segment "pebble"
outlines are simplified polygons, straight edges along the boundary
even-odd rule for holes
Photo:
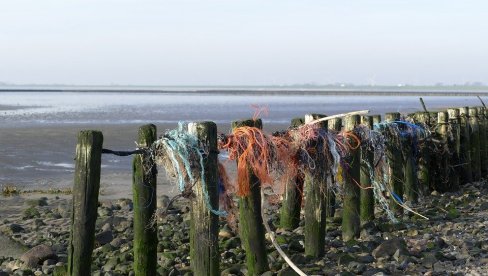
[[[34,268],[46,260],[49,259],[57,260],[58,258],[56,254],[49,245],[39,245],[24,253],[20,258],[20,260],[28,267]]]
[[[480,185],[462,187],[468,191],[472,189],[472,193],[435,194],[425,198],[416,209],[430,217],[428,221],[414,217],[404,217],[401,224],[394,224],[380,217],[362,227],[361,239],[354,242],[345,243],[341,241],[340,218],[328,219],[326,238],[326,254],[323,258],[311,259],[303,255],[303,225],[293,230],[276,229],[277,239],[285,252],[309,275],[319,274],[336,275],[423,275],[431,271],[436,275],[442,275],[444,270],[447,274],[460,275],[488,275],[488,244],[485,233],[488,227],[488,217],[486,213],[473,214],[487,208],[488,196],[486,187],[477,194]],[[33,218],[22,218],[22,213],[1,219],[0,229],[11,231],[10,224],[18,225],[10,235],[11,238],[31,248],[49,244],[59,260],[48,258],[37,263],[38,271],[47,274],[53,273],[54,268],[64,268],[67,260],[66,243],[69,238],[69,214],[71,205],[68,200],[60,199],[46,200],[47,205],[39,206],[39,201],[31,211]],[[93,266],[98,271],[104,271],[100,275],[131,275],[133,260],[132,200],[128,199],[122,199],[102,204],[98,209],[100,217],[97,221],[97,240],[99,247],[94,251]],[[188,204],[183,201],[176,200],[171,212],[158,223],[158,271],[164,275],[183,275],[190,272],[189,247],[189,221]],[[238,235],[221,220],[219,239],[222,275],[246,275],[245,254]],[[296,275],[287,266],[282,257],[268,244],[270,270],[263,275]],[[30,272],[22,270],[22,263],[13,259],[4,260],[0,256],[0,271],[9,271],[6,275],[15,270],[17,275]],[[271,225],[278,225],[277,220],[280,214],[270,214]],[[444,208],[448,213],[441,211],[437,206]],[[158,198],[160,205],[164,199]],[[450,211],[455,216],[447,216]]]

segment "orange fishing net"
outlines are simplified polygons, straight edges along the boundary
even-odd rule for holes
[[[259,180],[262,185],[273,185],[275,178],[283,175],[283,172],[287,172],[293,168],[293,164],[291,152],[291,146],[288,140],[280,137],[276,137],[265,134],[260,128],[243,126],[234,129],[231,135],[227,136],[225,141],[218,147],[227,150],[229,154],[229,159],[233,160],[237,160],[237,169],[238,173],[237,186],[237,196],[245,196],[249,195],[251,187],[254,183],[250,183],[250,172],[252,172]],[[274,189],[276,193],[281,189]]]

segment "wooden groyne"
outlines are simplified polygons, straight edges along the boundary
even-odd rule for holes
[[[262,209],[269,197],[282,199],[273,203],[281,206],[279,227],[290,231],[304,224],[304,252],[311,258],[322,258],[327,246],[325,235],[327,219],[341,216],[341,238],[346,242],[359,238],[361,227],[383,215],[395,222],[417,216],[424,220],[429,218],[412,208],[422,197],[433,192],[457,191],[462,184],[486,178],[488,173],[486,160],[488,127],[484,107],[450,108],[436,113],[423,112],[405,115],[396,112],[387,113],[383,122],[380,116],[345,114],[330,119],[324,115],[310,114],[293,120],[288,130],[272,134],[263,131],[263,122],[257,118],[236,121],[232,123],[232,133],[219,135],[214,122],[191,122],[186,129],[181,126],[158,137],[155,125],[144,125],[139,129],[138,148],[125,152],[103,149],[103,133],[90,130],[80,132],[76,149],[76,167],[73,191],[73,211],[69,244],[67,270],[69,275],[89,275],[95,234],[102,154],[133,155],[134,233],[134,275],[155,275],[157,268],[156,178],[157,168],[169,171],[174,177],[182,196],[190,200],[190,263],[194,275],[220,275],[218,236],[220,219],[229,219],[229,214],[237,214],[235,220],[245,253],[248,275],[260,275],[270,270],[266,246],[268,238],[274,241],[273,228],[265,218],[266,210]],[[224,152],[237,163],[237,177],[235,183],[225,183],[223,167],[219,165],[218,156]],[[281,248],[280,252],[298,274],[304,275]]]

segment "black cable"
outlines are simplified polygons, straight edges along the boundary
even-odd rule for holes
[[[118,156],[129,156],[135,154],[142,154],[148,151],[146,150],[148,149],[138,149],[131,151],[115,151],[108,149],[102,149],[102,154],[112,154]]]

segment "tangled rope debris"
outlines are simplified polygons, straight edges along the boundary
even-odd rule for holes
[[[196,136],[191,134],[183,127],[183,123],[179,123],[178,128],[167,132],[159,139],[153,143],[152,150],[152,155],[156,163],[165,168],[169,175],[177,179],[178,186],[181,193],[188,195],[192,194],[192,188],[198,179],[201,183],[205,201],[208,209],[214,214],[220,216],[227,216],[226,210],[219,210],[215,209],[211,206],[205,179],[204,156],[210,154],[207,146],[201,144]]]

